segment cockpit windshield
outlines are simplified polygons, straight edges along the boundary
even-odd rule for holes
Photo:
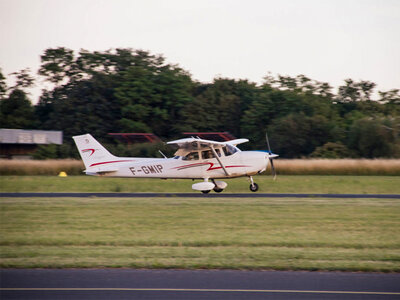
[[[223,150],[225,154],[225,156],[229,156],[239,151],[238,150],[236,147],[235,147],[231,145],[227,144],[227,145],[223,147]]]

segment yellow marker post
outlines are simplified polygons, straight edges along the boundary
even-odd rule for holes
[[[67,176],[66,172],[62,171],[63,172],[60,172],[58,176],[61,177],[67,177]]]

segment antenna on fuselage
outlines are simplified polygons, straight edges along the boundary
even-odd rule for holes
[[[167,159],[167,156],[160,150],[158,150],[161,155],[166,159]]]

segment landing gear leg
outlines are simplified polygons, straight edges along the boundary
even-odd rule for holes
[[[214,189],[213,190],[218,193],[222,192],[224,190],[220,188],[219,189],[214,179],[211,179],[211,180],[215,185]]]
[[[259,188],[257,183],[255,183],[252,177],[253,176],[249,176],[250,180],[251,183],[249,187],[252,192],[254,192],[258,191]]]

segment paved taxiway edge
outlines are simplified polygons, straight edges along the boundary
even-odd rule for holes
[[[400,199],[400,194],[322,194],[300,193],[224,193],[218,194],[210,193],[212,194],[192,193],[61,193],[23,193],[0,193],[0,198],[26,197],[44,197],[48,198],[73,197],[83,198],[88,197],[134,198],[163,197],[169,197],[204,198],[204,197],[211,198],[289,198],[368,198],[391,199]]]
[[[126,299],[128,298],[143,299],[205,299],[267,299],[290,299],[302,297],[301,299],[327,299],[375,299],[383,296],[387,299],[398,299],[400,295],[400,274],[394,273],[366,273],[332,272],[278,271],[246,271],[224,270],[156,270],[114,269],[2,269],[0,273],[2,279],[0,283],[0,295],[5,299],[13,299],[17,298],[30,299],[34,298],[46,299],[65,298],[69,294],[71,299],[87,299],[89,295],[94,297],[88,299]]]

